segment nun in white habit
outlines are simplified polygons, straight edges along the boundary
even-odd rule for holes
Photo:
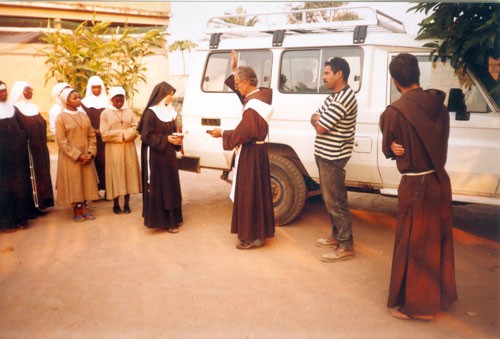
[[[90,77],[87,84],[85,96],[81,101],[81,105],[83,109],[87,114],[90,119],[92,127],[93,127],[96,134],[97,146],[97,152],[95,160],[95,166],[98,174],[99,182],[98,186],[100,190],[105,190],[105,145],[102,139],[100,129],[100,118],[103,111],[109,104],[109,100],[106,94],[105,86],[103,80],[98,76],[95,75]]]
[[[17,117],[16,108],[7,101],[8,96],[8,92],[6,84],[0,80],[0,231],[5,232],[12,232],[20,228],[28,228],[30,198],[31,191],[29,185],[26,136]]]
[[[18,117],[26,133],[28,142],[30,175],[33,194],[32,213],[37,216],[46,214],[45,209],[54,206],[54,199],[50,169],[50,159],[47,144],[47,137],[46,133],[47,127],[47,121],[40,115],[38,106],[31,101],[33,96],[33,90],[29,82],[23,81],[16,81],[12,89],[11,102],[18,110]]]
[[[118,214],[124,213],[127,214],[131,212],[129,202],[130,194],[138,193],[142,192],[142,187],[139,162],[134,140],[136,139],[138,122],[133,112],[127,107],[125,97],[125,90],[121,87],[112,87],[109,91],[109,96],[112,103],[101,113],[101,121],[100,125],[102,138],[105,143],[106,152],[105,153],[106,191],[107,199],[113,199],[113,213]],[[119,197],[124,196],[123,211],[119,204]]]

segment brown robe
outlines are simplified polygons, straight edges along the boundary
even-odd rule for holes
[[[82,166],[78,159],[80,155],[89,152],[95,156],[96,152],[96,139],[94,130],[87,115],[81,111],[76,114],[70,114],[63,111],[56,119],[56,139],[59,146],[56,184],[57,194],[57,203],[63,206],[87,200],[97,200],[99,197],[97,185],[97,175],[93,160]]]
[[[176,146],[168,142],[167,137],[176,131],[176,124],[175,120],[168,122],[161,121],[151,109],[147,109],[142,115],[140,131],[142,143],[141,150],[142,183],[143,191],[143,214],[145,227],[154,228],[160,228],[165,229],[177,227],[182,223],[182,199],[179,175],[177,164],[176,151],[180,151],[180,146]]]
[[[105,168],[105,144],[102,138],[100,130],[100,119],[101,115],[105,108],[101,108],[85,107],[82,103],[82,107],[87,114],[90,120],[91,124],[95,131],[96,137],[97,148],[97,152],[94,160],[95,166],[98,176],[98,186],[99,190],[105,190],[106,186],[105,179],[106,181]]]
[[[241,144],[237,173],[231,229],[231,233],[237,234],[241,241],[250,242],[258,239],[263,240],[268,237],[273,237],[275,232],[274,215],[270,176],[270,169],[267,143],[257,144],[256,142],[265,141],[269,127],[267,122],[253,109],[249,108],[242,112],[242,120],[234,130],[224,130],[223,135],[223,149],[232,150]],[[251,99],[257,99],[269,105],[272,103],[272,90],[267,88],[260,88],[259,91],[246,97],[242,97],[240,93],[235,89],[234,78],[232,74],[225,82],[238,96],[244,106]]]
[[[18,116],[25,130],[26,131],[34,167],[36,187],[36,191],[38,202],[38,208],[42,210],[54,206],[54,199],[51,176],[50,175],[50,158],[47,143],[46,130],[47,132],[47,123],[43,117],[39,114],[32,116],[27,116],[19,112]]]
[[[457,300],[452,232],[451,193],[451,184],[444,167],[446,162],[449,131],[449,113],[443,103],[445,96],[443,92],[435,90],[424,91],[420,88],[409,91],[385,110],[380,119],[380,125],[383,135],[382,150],[386,157],[395,158],[390,148],[392,141],[403,145],[406,154],[396,157],[398,170],[402,173],[417,173],[436,169],[436,173],[414,176],[403,176],[398,189],[398,211],[399,217],[396,233],[388,302],[390,308],[400,306],[407,315],[434,315]]]
[[[133,112],[129,109],[122,109],[106,108],[101,115],[101,119],[100,126],[102,138],[105,143],[105,150],[106,194],[107,199],[111,199],[128,194],[138,193],[142,192],[142,187],[140,170],[138,157],[134,140],[137,138],[137,120]]]

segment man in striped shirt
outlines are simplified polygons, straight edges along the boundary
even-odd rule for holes
[[[354,252],[351,217],[349,212],[345,182],[345,167],[351,156],[354,142],[355,126],[357,114],[357,102],[353,91],[349,86],[347,82],[350,72],[349,64],[343,58],[335,57],[326,62],[322,78],[326,87],[333,91],[323,104],[311,117],[311,123],[317,133],[315,141],[315,158],[318,166],[322,197],[328,212],[332,228],[332,235],[317,240],[317,245],[321,247],[332,248],[331,252],[323,254],[322,261],[331,262],[346,260],[354,258]]]

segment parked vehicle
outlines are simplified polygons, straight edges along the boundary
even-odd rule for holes
[[[393,161],[386,159],[381,150],[381,134],[379,128],[379,116],[389,104],[399,98],[400,94],[392,83],[388,68],[391,58],[402,52],[412,53],[418,57],[421,71],[421,87],[426,88],[437,88],[447,93],[446,101],[450,110],[450,134],[448,159],[446,168],[451,178],[454,200],[500,205],[500,113],[497,105],[473,73],[456,73],[447,62],[431,62],[429,49],[422,47],[425,41],[416,41],[415,37],[406,33],[403,23],[379,11],[363,7],[337,8],[293,11],[304,18],[321,15],[328,18],[314,24],[304,19],[295,24],[270,24],[252,27],[237,26],[224,21],[227,17],[211,18],[208,31],[210,38],[197,49],[197,63],[190,77],[184,100],[182,116],[184,129],[190,131],[183,142],[185,155],[199,157],[201,167],[222,169],[224,178],[231,169],[232,152],[223,151],[220,139],[211,138],[205,131],[217,127],[232,130],[241,119],[241,103],[223,82],[231,73],[231,50],[239,51],[239,64],[254,67],[259,79],[259,86],[272,87],[274,111],[269,132],[271,175],[276,220],[282,225],[289,223],[302,212],[307,196],[319,193],[319,177],[313,153],[315,133],[309,122],[311,114],[322,104],[329,92],[322,82],[322,73],[325,61],[335,56],[344,57],[348,62],[352,71],[348,82],[355,92],[358,102],[358,112],[354,150],[346,169],[347,175],[346,182],[349,187],[396,195],[400,176]],[[271,16],[291,14],[287,13],[257,14],[260,23],[265,23]],[[335,18],[346,17],[346,12],[356,20],[344,21]]]

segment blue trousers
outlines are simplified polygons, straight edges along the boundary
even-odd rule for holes
[[[321,194],[327,210],[332,227],[332,234],[333,238],[338,240],[343,247],[349,249],[353,247],[352,223],[348,206],[347,190],[345,184],[345,166],[350,158],[346,158],[338,160],[328,160],[315,155],[315,159],[318,167],[320,180]]]

